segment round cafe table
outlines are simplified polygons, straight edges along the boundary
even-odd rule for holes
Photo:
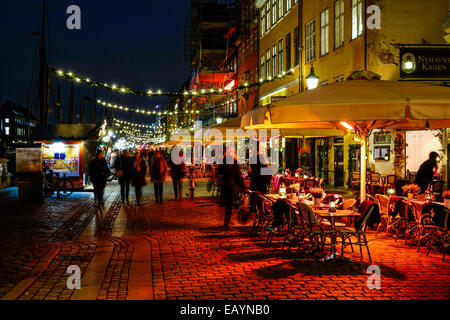
[[[320,217],[329,220],[331,225],[331,228],[334,232],[331,238],[332,243],[331,247],[331,251],[329,255],[321,260],[326,261],[338,259],[344,259],[350,261],[352,259],[341,257],[336,252],[336,236],[335,218],[356,217],[360,215],[360,214],[349,209],[345,210],[336,210],[336,212],[330,212],[326,209],[313,209],[314,213]]]

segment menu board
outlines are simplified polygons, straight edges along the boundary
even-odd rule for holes
[[[42,172],[42,151],[40,147],[36,148],[16,148],[16,173],[37,173]]]
[[[80,144],[74,144],[54,143],[52,144],[44,144],[43,149],[43,163],[44,167],[53,170],[54,173],[66,173],[67,177],[79,177],[79,170]]]

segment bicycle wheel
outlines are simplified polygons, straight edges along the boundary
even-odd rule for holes
[[[60,195],[66,197],[70,196],[73,192],[73,185],[72,181],[68,180],[62,180],[60,183]]]

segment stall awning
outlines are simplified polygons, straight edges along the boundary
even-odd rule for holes
[[[410,122],[407,127],[420,127],[427,120],[436,120],[435,126],[449,126],[450,114],[450,88],[446,87],[407,82],[375,80],[353,80],[349,81],[338,82],[309,91],[304,92],[281,100],[274,103],[269,108],[265,107],[255,109],[249,112],[242,117],[241,127],[264,128],[276,127],[283,128],[328,128],[340,121],[369,122],[376,121],[382,126],[390,121],[405,121]]]

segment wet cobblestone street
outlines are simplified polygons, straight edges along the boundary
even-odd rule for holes
[[[144,189],[143,205],[139,206],[122,204],[117,183],[108,185],[105,195],[105,207],[98,209],[93,206],[93,193],[75,193],[67,199],[46,199],[45,204],[39,207],[19,206],[14,197],[4,198],[0,218],[0,298],[27,300],[85,299],[112,300],[141,299],[163,300],[198,299],[325,299],[336,300],[369,299],[373,300],[432,299],[450,299],[450,267],[447,259],[442,263],[440,253],[433,250],[428,256],[412,247],[369,231],[368,235],[373,264],[381,267],[381,290],[369,290],[366,284],[369,275],[366,270],[370,264],[366,254],[361,260],[358,249],[353,253],[347,248],[345,255],[353,258],[352,262],[323,263],[304,253],[293,252],[289,254],[281,251],[281,239],[275,239],[269,246],[265,246],[265,239],[253,234],[249,225],[242,225],[234,217],[231,229],[223,229],[223,208],[217,200],[211,198],[205,187],[205,180],[199,183],[195,199],[174,200],[170,181],[165,184],[164,203],[154,204],[153,186],[147,185]],[[81,273],[81,290],[68,289],[66,283],[69,276],[66,272],[68,265],[79,265]]]

